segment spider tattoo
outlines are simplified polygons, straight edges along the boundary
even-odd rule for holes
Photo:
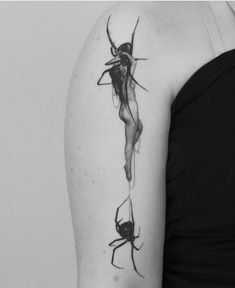
[[[110,45],[111,45],[110,49],[111,53],[114,58],[104,64],[111,67],[104,71],[97,82],[98,85],[111,85],[119,103],[119,117],[125,124],[125,158],[126,162],[124,168],[128,182],[132,181],[132,158],[135,148],[136,143],[139,142],[143,129],[143,125],[139,117],[138,104],[136,99],[135,86],[137,85],[148,92],[148,90],[138,83],[134,76],[137,61],[142,60],[147,60],[147,58],[137,58],[133,57],[134,38],[136,29],[140,19],[138,18],[131,36],[131,41],[124,43],[117,48],[110,35],[109,27],[110,15],[107,22],[106,30]],[[111,82],[103,82],[102,79],[107,72],[111,78]]]
[[[106,66],[111,66],[112,64],[112,67],[104,71],[97,82],[98,85],[108,85],[112,84],[114,86],[119,86],[124,84],[124,77],[125,79],[127,75],[128,76],[138,85],[143,89],[147,91],[149,91],[141,85],[136,81],[131,73],[130,68],[131,64],[128,58],[129,58],[127,54],[131,55],[132,57],[133,52],[135,32],[138,24],[139,22],[139,18],[138,18],[131,37],[131,42],[127,42],[122,44],[118,47],[116,47],[110,35],[109,28],[109,23],[111,16],[111,14],[108,18],[106,29],[107,34],[111,47],[110,46],[110,51],[112,55],[114,58],[105,63]],[[112,80],[110,83],[101,83],[102,78],[103,78],[106,73],[109,73]],[[149,60],[146,58],[134,58],[135,61],[144,60]],[[121,71],[124,70],[121,68],[126,68],[125,71]],[[123,83],[118,83],[120,81]],[[119,93],[116,94],[120,96]],[[116,92],[121,92],[122,91],[118,91]]]
[[[137,236],[134,235],[135,229],[135,224],[133,212],[133,207],[132,202],[130,196],[128,196],[121,204],[116,210],[115,221],[116,227],[116,231],[120,234],[121,238],[116,239],[109,243],[109,246],[115,246],[113,250],[112,255],[111,264],[117,268],[121,269],[125,269],[114,264],[115,251],[128,242],[130,242],[131,246],[131,256],[134,269],[139,276],[143,278],[145,277],[139,273],[136,267],[135,261],[134,258],[134,249],[138,251],[142,248],[143,244],[143,242],[140,247],[136,247],[134,243],[135,239],[139,238],[140,232],[140,228]],[[125,223],[119,223],[121,222],[123,218],[119,219],[118,221],[119,211],[120,209],[129,198],[130,203],[130,207],[131,221],[123,222]],[[116,246],[113,244],[122,240],[123,240],[125,241],[120,244]]]

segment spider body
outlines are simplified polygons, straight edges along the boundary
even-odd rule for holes
[[[121,103],[124,103],[128,105],[128,100],[126,99],[127,89],[127,80],[131,80],[145,90],[147,90],[136,81],[133,76],[131,72],[131,67],[133,64],[130,60],[134,61],[143,60],[148,60],[145,58],[136,58],[132,57],[133,51],[133,47],[135,31],[139,21],[139,17],[136,23],[133,33],[132,32],[131,42],[127,42],[123,43],[118,47],[116,47],[110,35],[109,28],[110,15],[107,22],[106,30],[109,41],[111,45],[110,50],[111,53],[114,58],[104,64],[107,66],[113,66],[110,68],[105,70],[97,82],[98,85],[108,85],[112,84],[114,87],[119,86],[116,92],[115,88],[115,92],[120,98]],[[102,79],[106,73],[110,73],[109,74],[111,78],[111,83],[101,83]]]
[[[122,44],[115,50],[111,47],[111,54],[115,57],[119,57],[120,61],[120,65],[126,66],[130,66],[131,64],[127,56],[122,54],[124,53],[122,52],[127,53],[132,56],[132,55],[133,50],[132,45],[134,45],[128,42],[127,42]],[[109,62],[107,62],[106,65],[109,65]]]
[[[132,201],[131,200],[129,195],[121,204],[117,209],[116,212],[115,219],[116,231],[120,234],[121,238],[116,239],[109,243],[109,246],[115,246],[115,247],[112,254],[111,264],[117,268],[122,269],[124,268],[118,266],[114,264],[114,259],[116,250],[122,246],[129,242],[131,246],[131,256],[133,265],[136,272],[140,277],[144,278],[144,276],[139,273],[136,266],[134,258],[134,249],[138,251],[142,248],[143,244],[143,242],[140,247],[136,247],[134,243],[135,239],[139,238],[140,232],[140,227],[139,230],[138,235],[134,236],[135,230],[135,223],[134,218]],[[130,204],[130,214],[131,218],[130,221],[122,222],[124,223],[120,224],[123,218],[122,217],[119,221],[118,219],[120,209],[129,198]],[[113,244],[117,242],[122,241],[122,240],[124,241],[120,244],[116,246]]]
[[[134,231],[134,226],[132,222],[128,221],[121,224],[122,225],[116,224],[116,229],[117,231],[123,239],[125,239],[131,242],[133,242],[135,240]]]
[[[116,51],[112,46],[111,48],[112,50],[111,49],[111,53],[113,56],[117,56],[120,52],[125,52],[131,55],[132,55],[132,43],[128,42],[121,44],[117,49],[116,47]]]

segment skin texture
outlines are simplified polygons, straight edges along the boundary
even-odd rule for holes
[[[213,48],[196,3],[192,2],[156,2],[134,3],[120,3],[104,13],[94,27],[79,57],[72,76],[66,110],[65,137],[66,164],[69,195],[75,238],[78,278],[78,288],[105,288],[109,287],[126,288],[162,288],[163,255],[165,222],[165,168],[167,159],[168,137],[170,125],[170,109],[172,101],[182,86],[199,67],[215,57]],[[145,277],[144,279],[135,273],[131,259],[131,246],[129,242],[118,249],[115,255],[115,263],[126,268],[120,270],[111,265],[112,248],[107,245],[118,235],[114,224],[115,212],[119,203],[125,199],[128,189],[128,182],[123,172],[123,149],[129,141],[133,145],[137,129],[133,123],[125,124],[126,105],[119,117],[113,108],[111,86],[102,87],[97,85],[97,81],[104,70],[104,63],[110,60],[110,46],[106,31],[107,18],[112,15],[112,30],[117,46],[129,41],[137,18],[141,19],[135,38],[135,48],[133,53],[135,57],[145,57],[151,60],[137,63],[134,75],[141,84],[149,90],[148,94],[137,85],[131,90],[132,83],[129,83],[129,104],[136,120],[140,118],[143,125],[141,140],[141,151],[136,162],[136,178],[135,189],[132,194],[132,200],[134,204],[134,217],[137,228],[134,235],[138,235],[138,227],[141,226],[141,239],[136,239],[135,244],[138,248],[144,242],[142,249],[135,254],[136,267]],[[222,2],[212,2],[213,9],[224,38],[225,44],[227,50],[235,47],[234,31],[235,27],[235,19],[228,7]],[[131,149],[126,149],[126,164],[131,157]],[[126,134],[131,135],[130,140],[126,140],[123,129],[129,129]],[[109,82],[110,78],[106,75],[103,80]]]

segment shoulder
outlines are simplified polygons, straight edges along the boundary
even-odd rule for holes
[[[159,2],[120,2],[113,5],[99,17],[86,42],[75,67],[74,74],[78,75],[80,71],[86,71],[86,77],[83,82],[85,86],[91,77],[97,79],[104,67],[104,63],[110,60],[111,55],[110,50],[110,43],[107,33],[107,24],[108,22],[109,32],[113,42],[118,46],[126,42],[130,42],[133,30],[139,18],[139,22],[135,34],[133,54],[135,58],[148,58],[148,61],[138,63],[138,66],[135,72],[136,78],[141,80],[148,89],[163,98],[171,101],[173,98],[172,94],[179,70],[184,69],[186,51],[190,51],[189,45],[195,41],[189,41],[193,37],[192,26],[195,21],[190,21],[195,15],[195,5],[184,2]]]
[[[114,5],[102,16],[103,22],[111,14],[110,25],[110,31],[117,44],[129,39],[137,18],[139,17],[139,23],[136,31],[134,53],[135,57],[145,57],[150,60],[143,66],[149,71],[144,70],[144,74],[140,77],[148,77],[144,80],[151,82],[149,84],[154,91],[164,90],[164,94],[170,95],[172,100],[176,93],[190,74],[198,58],[199,51],[205,49],[200,46],[201,40],[201,16],[197,4],[194,2],[179,1],[181,2],[158,1],[156,2],[122,2]],[[135,73],[142,73],[138,69]]]

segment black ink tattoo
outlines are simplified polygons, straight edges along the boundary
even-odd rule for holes
[[[133,33],[132,32],[131,42],[127,42],[122,44],[117,48],[111,38],[109,30],[109,24],[110,16],[109,16],[106,29],[109,41],[111,45],[110,49],[111,53],[114,58],[104,64],[112,67],[104,71],[101,76],[97,83],[99,85],[108,85],[112,84],[116,95],[119,97],[120,104],[119,111],[119,116],[125,124],[125,157],[126,163],[124,167],[126,175],[127,180],[130,182],[132,178],[132,158],[135,146],[138,141],[143,130],[143,124],[139,118],[138,105],[136,100],[135,89],[135,84],[146,90],[148,90],[138,83],[133,76],[136,66],[137,60],[146,60],[146,58],[134,58],[132,54],[134,41],[135,31],[139,21],[139,17],[136,23]],[[102,78],[108,72],[111,78],[111,83],[101,83]]]
[[[122,246],[128,242],[130,242],[131,246],[131,256],[134,268],[135,271],[143,278],[145,277],[139,273],[136,267],[135,261],[134,258],[134,249],[138,251],[142,248],[143,244],[143,242],[139,248],[136,247],[134,243],[135,239],[139,238],[140,232],[140,228],[139,226],[139,231],[137,236],[134,235],[135,228],[135,224],[134,217],[132,201],[131,200],[129,195],[118,208],[117,208],[115,217],[116,231],[120,234],[121,238],[116,239],[109,243],[109,246],[114,246],[113,244],[118,241],[125,240],[125,241],[120,244],[113,249],[111,264],[120,269],[124,269],[114,264],[114,261],[115,251]],[[119,211],[120,209],[129,198],[130,204],[131,221],[127,221],[121,224],[119,223],[121,222],[123,218],[119,219],[118,221]]]
[[[106,30],[109,41],[111,45],[110,49],[111,53],[114,58],[104,64],[108,66],[112,67],[105,70],[97,82],[98,85],[112,85],[113,89],[113,102],[115,102],[114,93],[118,102],[118,106],[114,104],[115,108],[119,107],[119,117],[125,124],[125,163],[124,168],[127,180],[129,184],[129,195],[116,210],[115,220],[116,230],[119,234],[122,237],[114,240],[108,245],[116,247],[113,250],[111,264],[120,269],[122,268],[114,264],[114,259],[116,250],[130,241],[131,247],[131,257],[134,269],[138,275],[144,278],[137,270],[134,258],[134,250],[138,251],[143,247],[143,242],[139,248],[134,245],[135,240],[140,236],[140,228],[137,236],[135,236],[135,223],[134,219],[133,206],[130,193],[130,188],[132,188],[130,182],[134,178],[135,183],[135,176],[133,177],[133,173],[136,167],[132,167],[132,158],[135,164],[135,152],[137,151],[135,147],[138,142],[140,142],[140,137],[143,130],[143,125],[139,117],[138,105],[136,99],[135,89],[136,85],[147,91],[149,91],[138,83],[134,76],[133,77],[136,67],[137,61],[142,60],[148,60],[145,58],[134,58],[133,52],[135,32],[140,19],[138,18],[131,37],[131,42],[127,42],[122,44],[117,48],[110,35],[109,27],[110,15],[107,22]],[[123,218],[119,219],[119,210],[127,201],[129,199],[129,221],[121,222]],[[101,82],[106,72],[110,74],[111,82]],[[113,243],[123,240],[125,241],[116,246]]]

